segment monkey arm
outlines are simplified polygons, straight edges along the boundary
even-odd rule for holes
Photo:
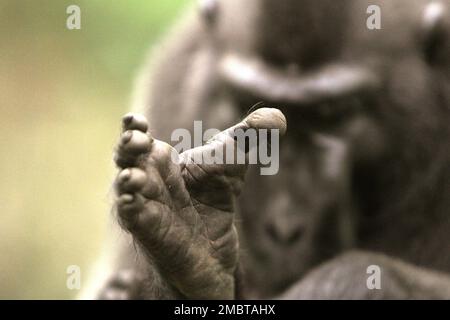
[[[275,298],[282,299],[418,299],[450,299],[450,279],[448,275],[420,268],[384,255],[358,251],[342,254],[342,255],[314,269],[303,279],[293,285],[285,293]],[[132,273],[118,272],[114,275],[100,293],[98,298],[103,299],[183,299],[182,295],[168,284],[153,265],[147,265],[144,271],[141,266],[136,265]],[[368,267],[373,265],[379,266],[381,271],[380,276],[380,288],[369,289],[367,283],[371,274],[367,272]]]
[[[353,251],[342,255],[314,269],[304,278],[295,284],[278,298],[285,299],[450,299],[450,275],[424,269],[384,255],[361,251]],[[368,267],[374,265],[380,267],[380,289],[375,288],[369,289],[368,283],[372,274],[368,271]]]

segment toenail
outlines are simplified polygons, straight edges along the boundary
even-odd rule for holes
[[[125,131],[127,132],[123,133],[122,138],[122,143],[124,144],[128,143],[131,139],[133,135],[133,132],[131,131]]]
[[[124,116],[123,119],[123,124],[126,125],[130,124],[133,120],[133,116],[132,114],[128,114]]]
[[[130,169],[126,169],[121,172],[120,177],[121,181],[128,181],[130,179],[131,175],[131,171]]]
[[[132,118],[132,123],[130,123],[130,128],[144,132],[146,132],[148,129],[148,125],[147,120],[144,115],[139,114],[135,114]]]
[[[130,203],[134,200],[134,196],[130,194],[125,194],[121,196],[121,200],[125,203]]]

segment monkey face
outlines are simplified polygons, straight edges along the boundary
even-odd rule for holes
[[[414,189],[414,174],[427,171],[435,150],[443,150],[439,145],[446,142],[438,137],[445,129],[445,120],[439,119],[443,106],[436,94],[432,71],[422,59],[416,58],[393,61],[385,73],[373,74],[379,81],[379,86],[354,95],[358,90],[340,97],[328,97],[322,101],[295,104],[281,101],[270,103],[282,110],[286,117],[288,125],[287,133],[280,145],[280,172],[274,176],[258,176],[258,169],[248,173],[240,207],[242,226],[243,260],[248,272],[247,276],[252,287],[258,287],[258,294],[269,296],[280,292],[301,277],[314,266],[350,248],[365,247],[366,240],[374,245],[371,249],[386,246],[394,247],[388,239],[399,233],[406,233],[409,224],[402,223],[404,209],[399,208],[410,188]],[[399,221],[394,223],[380,223],[380,221]],[[399,250],[405,246],[399,243]],[[243,105],[247,102],[236,102]]]
[[[260,292],[269,296],[281,291],[301,277],[314,266],[355,245],[358,219],[357,194],[354,189],[354,168],[364,163],[378,162],[385,153],[386,138],[382,131],[382,127],[363,110],[357,110],[362,102],[356,98],[343,102],[349,109],[339,109],[339,102],[335,101],[333,105],[325,104],[313,106],[293,106],[281,107],[288,120],[288,132],[280,144],[280,169],[277,175],[269,176],[259,176],[257,168],[251,168],[246,178],[246,184],[240,202],[241,240],[243,249],[242,258],[248,270],[248,277],[252,285],[258,284]],[[345,116],[327,114],[325,108],[336,108],[335,112],[346,112]]]
[[[405,233],[402,223],[393,223],[401,199],[414,184],[412,174],[425,171],[440,140],[439,133],[447,132],[448,102],[443,96],[433,64],[441,63],[442,53],[435,52],[439,23],[434,22],[423,35],[419,35],[421,7],[404,18],[407,23],[396,25],[390,15],[388,27],[376,32],[366,30],[364,1],[346,1],[347,10],[336,9],[343,15],[326,14],[334,6],[326,1],[284,2],[257,0],[243,3],[255,5],[259,10],[249,10],[253,15],[234,14],[223,1],[216,29],[224,43],[217,69],[223,86],[233,99],[235,110],[245,110],[260,101],[282,110],[288,121],[288,131],[280,146],[280,169],[278,175],[261,177],[255,167],[248,173],[240,204],[242,258],[247,278],[257,297],[277,294],[300,278],[315,265],[350,247],[364,247],[366,238],[371,238],[375,248],[379,248],[391,238],[379,235]],[[302,28],[301,23],[314,16],[309,14],[315,10],[322,13],[323,23],[316,22],[317,29]],[[288,12],[304,12],[307,19],[290,19]],[[390,2],[382,2],[385,12],[397,12]],[[390,223],[373,223],[380,215],[389,216]],[[243,9],[238,5],[233,5],[234,10]],[[302,6],[309,2],[308,11]]]

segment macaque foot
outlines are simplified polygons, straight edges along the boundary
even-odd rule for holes
[[[280,110],[264,108],[257,110],[237,125],[216,135],[205,145],[179,154],[169,144],[152,138],[148,132],[148,124],[144,116],[129,114],[123,118],[123,133],[120,139],[115,160],[117,165],[121,168],[116,180],[117,199],[116,204],[119,220],[122,226],[131,233],[151,260],[155,262],[163,277],[185,297],[193,299],[232,299],[234,295],[234,271],[237,263],[238,251],[237,232],[234,225],[234,202],[242,187],[247,164],[204,163],[197,161],[207,154],[222,154],[225,160],[226,151],[229,145],[237,146],[234,134],[237,129],[279,129],[283,134],[286,129],[286,121]]]

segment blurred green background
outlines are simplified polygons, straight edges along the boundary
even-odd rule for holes
[[[82,271],[82,281],[86,280],[88,270],[100,253],[106,233],[111,198],[109,190],[115,171],[112,161],[113,148],[120,131],[120,118],[129,108],[134,78],[151,45],[155,44],[190,1],[184,0],[96,0],[74,1],[50,0],[0,0],[0,166],[1,170],[0,191],[0,299],[73,299],[78,292],[66,288],[66,268],[70,265],[79,265]],[[74,3],[81,8],[81,30],[66,30],[66,7]]]

